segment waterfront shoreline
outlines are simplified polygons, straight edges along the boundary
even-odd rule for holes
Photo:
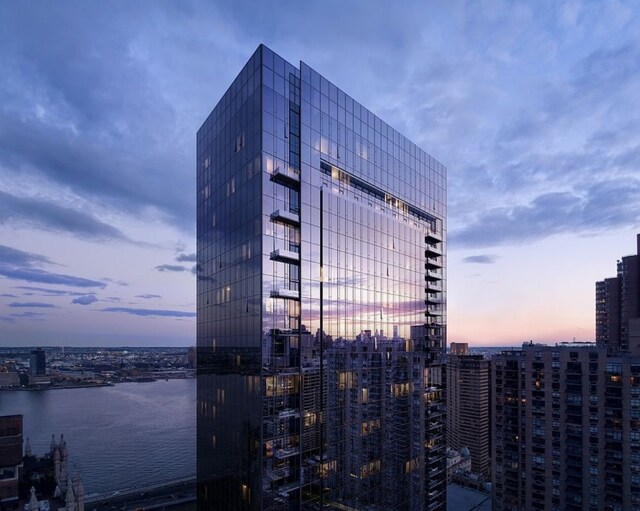
[[[84,483],[86,496],[97,498],[118,491],[152,486],[162,481],[177,481],[193,477],[195,472],[196,404],[196,379],[163,380],[147,385],[130,382],[97,388],[83,387],[63,392],[0,392],[0,415],[24,415],[24,438],[28,437],[34,455],[41,456],[50,451],[51,434],[63,434],[69,449],[70,468],[74,466]]]
[[[39,387],[26,387],[22,386],[18,387],[0,387],[0,392],[7,391],[15,392],[18,391],[28,391],[32,392],[36,391],[55,390],[78,389],[91,388],[110,387],[125,383],[152,383],[160,381],[177,380],[184,380],[195,379],[195,376],[179,377],[142,377],[138,379],[124,380],[123,381],[111,382],[90,383],[84,384],[76,383],[65,385],[50,385]]]
[[[72,389],[85,388],[102,387],[115,386],[115,383],[110,383],[104,382],[106,383],[85,384],[87,385],[78,384],[74,384],[59,386],[28,387],[8,387],[0,388],[0,392],[5,391],[10,391],[14,392],[21,391],[25,391],[34,392],[50,390],[57,390]]]

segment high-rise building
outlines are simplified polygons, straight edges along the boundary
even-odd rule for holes
[[[596,342],[607,347],[609,354],[614,355],[622,353],[630,353],[635,356],[640,356],[640,234],[637,234],[637,254],[623,257],[617,262],[617,276],[596,282]]]
[[[640,359],[627,356],[619,357],[607,356],[606,347],[593,344],[571,344],[551,346],[526,343],[522,350],[506,351],[493,359],[493,464],[494,510],[499,511],[541,511],[548,510],[585,511],[606,511],[640,510]]]
[[[597,344],[608,347],[611,354],[614,354],[620,351],[620,290],[619,279],[615,277],[596,282],[596,316],[595,337]]]
[[[287,510],[346,509],[443,510],[446,506],[445,414],[442,358],[446,347],[446,168],[303,62],[295,67],[261,44],[197,133],[198,355],[198,509],[241,510]]]
[[[30,375],[35,376],[41,376],[46,374],[46,355],[45,351],[41,348],[37,348],[30,351]]]
[[[490,474],[491,464],[491,407],[490,403],[491,385],[490,375],[491,361],[480,355],[461,354],[457,355],[450,353],[447,359],[446,371],[447,375],[447,445],[459,452],[465,447],[469,450],[471,457],[472,471],[488,478]],[[466,350],[452,349],[451,352],[466,353]],[[450,343],[458,345],[454,348],[460,348],[459,343]]]
[[[188,349],[187,360],[188,368],[193,369],[197,367],[197,351],[196,346],[190,346]]]

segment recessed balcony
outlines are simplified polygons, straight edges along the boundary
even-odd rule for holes
[[[434,244],[428,244],[425,251],[425,257],[432,257],[441,256],[442,252],[441,248]]]
[[[300,173],[291,168],[287,167],[277,167],[273,172],[270,177],[271,180],[277,183],[286,185],[290,186],[294,186],[299,185],[300,181]]]
[[[435,270],[428,270],[427,274],[425,276],[425,280],[428,282],[437,282],[442,280],[442,277],[438,270],[433,269]]]
[[[426,285],[425,292],[430,293],[439,293],[443,291],[443,290],[440,283],[436,281],[428,281]]]
[[[425,243],[430,244],[440,243],[442,240],[442,236],[434,231],[430,231],[426,234],[425,239]]]
[[[269,216],[272,221],[294,226],[299,226],[300,222],[299,214],[296,214],[289,211],[279,209],[274,212]]]
[[[270,298],[277,298],[290,299],[299,300],[299,291],[282,288],[281,289],[277,289],[270,291]]]
[[[425,269],[432,270],[438,269],[442,268],[442,263],[438,260],[434,258],[429,258],[425,263]]]
[[[275,261],[288,263],[299,264],[300,262],[300,255],[299,253],[283,249],[276,249],[270,253],[270,259]]]
[[[275,457],[279,459],[282,459],[293,456],[299,453],[299,451],[297,447],[293,447],[289,448],[277,449],[275,452]]]
[[[295,417],[299,416],[299,410],[291,408],[287,409],[284,409],[278,413],[278,418],[282,419],[286,418]]]

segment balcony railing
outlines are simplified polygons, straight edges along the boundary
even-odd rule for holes
[[[276,261],[290,263],[300,263],[300,255],[299,253],[283,249],[276,249],[270,253],[270,259]]]
[[[426,235],[425,238],[425,243],[430,244],[440,243],[442,241],[442,237],[439,233],[430,230]]]
[[[272,221],[294,226],[298,226],[300,223],[300,219],[299,215],[285,210],[277,210],[271,214],[270,217]]]
[[[277,182],[283,184],[291,185],[295,185],[300,183],[300,173],[292,169],[287,167],[283,168],[278,166],[273,172],[270,178],[272,181]]]
[[[292,290],[284,288],[279,289],[271,290],[270,295],[271,298],[277,298],[292,299],[299,300],[299,291],[295,290]]]

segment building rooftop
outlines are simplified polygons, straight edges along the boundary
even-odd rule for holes
[[[449,484],[447,487],[447,511],[465,511],[469,510],[480,511],[492,511],[491,494],[482,492],[468,488],[463,487],[456,484]]]

